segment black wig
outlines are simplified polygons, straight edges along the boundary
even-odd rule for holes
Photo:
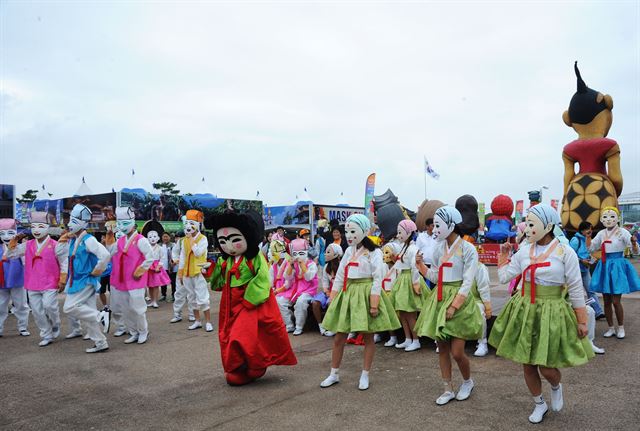
[[[227,227],[232,227],[238,229],[243,235],[247,242],[247,250],[244,255],[248,259],[252,259],[256,257],[260,251],[259,245],[263,238],[264,234],[264,223],[261,216],[253,210],[250,210],[240,213],[233,211],[228,211],[222,214],[213,216],[206,224],[213,230],[214,236],[214,244],[220,251],[224,259],[230,258],[220,247],[217,237],[217,230]]]

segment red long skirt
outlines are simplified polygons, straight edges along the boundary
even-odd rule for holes
[[[297,365],[297,359],[292,350],[287,332],[273,292],[271,292],[267,301],[251,309],[243,305],[244,287],[229,288],[228,284],[223,287],[219,316],[219,338],[222,361],[224,370],[228,373],[244,369],[251,369],[255,370],[264,369],[272,365]]]

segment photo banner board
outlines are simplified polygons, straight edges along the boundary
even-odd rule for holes
[[[15,186],[6,184],[0,184],[0,218],[16,218],[15,205]]]

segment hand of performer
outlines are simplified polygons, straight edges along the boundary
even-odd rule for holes
[[[590,260],[586,259],[581,259],[581,262],[584,266],[589,267],[591,266],[591,264]]]
[[[94,277],[100,277],[101,275],[104,271],[104,269],[99,269],[98,267],[94,267],[94,268],[90,275]]]
[[[378,316],[379,311],[377,307],[371,307],[370,310],[370,315],[375,318],[376,317]]]
[[[421,287],[420,283],[413,283],[413,290],[415,294],[416,295],[420,296],[421,294]]]
[[[70,239],[70,234],[69,232],[65,232],[59,237],[58,242],[59,243],[67,243]]]
[[[60,276],[57,286],[58,288],[58,293],[62,293],[66,287],[67,275],[66,273],[61,273]]]
[[[424,263],[423,255],[422,252],[418,251],[416,255],[416,264],[419,265],[423,263]]]
[[[505,256],[508,258],[510,255],[513,249],[513,247],[511,243],[507,242],[500,245],[500,254]]]
[[[147,270],[144,268],[140,266],[134,271],[133,276],[134,279],[139,280],[144,274]]]
[[[456,310],[453,306],[451,306],[447,309],[446,314],[446,320],[450,320],[453,317]]]
[[[577,325],[577,330],[578,336],[579,338],[583,338],[588,335],[588,331],[587,324],[582,323]]]

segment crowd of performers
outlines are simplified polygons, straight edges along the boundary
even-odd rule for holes
[[[134,212],[128,207],[117,208],[116,221],[101,243],[87,231],[92,211],[80,203],[73,208],[67,231],[57,241],[50,237],[47,213],[31,213],[31,240],[20,241],[15,220],[0,219],[1,258],[0,273],[0,337],[12,303],[20,335],[30,336],[27,326],[30,306],[44,348],[61,335],[58,293],[65,291],[63,310],[72,328],[66,338],[84,336],[93,342],[87,353],[107,351],[109,326],[115,326],[114,337],[126,336],[124,344],[145,344],[149,338],[147,307],[157,308],[158,288],[170,284],[169,265],[177,268],[171,324],[181,321],[185,305],[193,317],[188,329],[212,331],[209,289],[222,291],[217,329],[225,377],[230,385],[245,385],[263,376],[270,365],[296,365],[288,334],[301,335],[311,311],[323,336],[334,337],[330,373],[319,385],[325,389],[340,382],[340,370],[345,344],[356,336],[364,346],[362,370],[357,388],[367,390],[377,341],[389,337],[383,346],[411,353],[422,348],[419,337],[428,337],[436,342],[443,388],[436,400],[437,405],[470,398],[475,385],[469,360],[464,349],[467,340],[477,341],[475,356],[486,356],[489,344],[495,348],[497,355],[523,365],[525,382],[535,403],[529,422],[540,423],[549,407],[543,398],[541,376],[551,384],[550,410],[561,411],[563,401],[560,369],[584,364],[597,353],[605,353],[594,344],[596,314],[600,314],[598,300],[591,292],[604,294],[604,311],[609,327],[603,336],[625,338],[621,295],[640,290],[639,276],[622,253],[629,246],[637,253],[637,243],[626,230],[619,228],[618,209],[605,208],[600,219],[605,228],[590,240],[591,225],[583,225],[569,244],[553,235],[559,221],[557,211],[542,203],[529,209],[517,253],[509,242],[501,246],[498,271],[499,283],[513,283],[513,293],[487,335],[487,321],[492,315],[489,272],[479,259],[470,235],[478,227],[477,212],[466,209],[467,196],[454,206],[439,206],[421,233],[409,218],[399,221],[396,235],[388,241],[374,235],[370,219],[358,213],[348,217],[343,231],[310,246],[308,230],[290,242],[279,230],[265,244],[262,217],[253,211],[224,213],[211,219],[215,247],[222,255],[213,265],[207,260],[208,240],[203,233],[203,213],[190,209],[184,220],[184,234],[168,252],[158,244],[163,231],[159,222],[149,221],[138,234]],[[101,278],[109,273],[111,284],[110,310],[101,312],[95,305]],[[592,276],[589,269],[592,251],[603,252]],[[454,361],[464,379],[458,387],[453,384],[452,365]],[[400,328],[405,335],[401,343],[395,333]],[[212,273],[210,286],[203,274]]]

